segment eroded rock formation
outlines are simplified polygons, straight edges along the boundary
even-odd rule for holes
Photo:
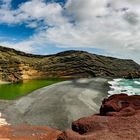
[[[60,131],[55,129],[49,128],[45,126],[31,126],[27,125],[21,126],[6,126],[0,127],[0,139],[5,140],[139,140],[140,138],[140,96],[129,96],[125,94],[120,94],[122,95],[114,95],[103,101],[99,114],[93,115],[89,117],[82,118],[72,123],[72,129],[69,129],[63,132]]]
[[[103,101],[100,111],[100,114],[95,115],[88,117],[82,118],[72,123],[72,129],[69,129],[64,132],[59,136],[57,140],[139,140],[140,138],[140,96],[130,96],[123,94],[119,95],[114,95]]]
[[[55,78],[68,78],[70,79],[75,78],[96,77],[118,77],[133,78],[140,77],[140,65],[131,60],[126,60],[109,57],[101,56],[102,55],[97,55],[82,51],[68,51],[60,53],[53,55],[44,56],[28,54],[11,49],[3,47],[0,47],[0,80],[3,81],[7,81],[14,82],[26,79]]]

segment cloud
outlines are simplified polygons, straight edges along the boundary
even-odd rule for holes
[[[2,5],[0,9],[0,14],[1,20],[0,22],[2,23],[15,24],[26,23],[28,27],[28,22],[29,24],[29,26],[34,27],[32,21],[34,21],[34,26],[35,24],[35,20],[37,25],[37,21],[39,21],[41,20],[48,25],[63,24],[61,23],[65,22],[65,18],[64,17],[63,18],[61,13],[63,9],[62,8],[60,4],[56,3],[51,3],[47,4],[42,0],[33,0],[25,2],[20,4],[18,9],[12,10],[10,4],[11,1],[9,0],[5,0]]]
[[[68,0],[64,6],[64,7],[58,3],[55,2],[47,3],[43,0],[33,0],[22,3],[16,10],[11,9],[10,0],[6,0],[3,4],[0,9],[0,13],[1,23],[14,24],[20,24],[24,22],[28,27],[36,29],[37,32],[33,36],[26,40],[19,42],[14,43],[14,45],[10,42],[2,42],[0,43],[8,46],[15,46],[16,49],[27,51],[34,52],[41,47],[47,46],[51,44],[58,47],[71,48],[98,48],[106,50],[107,54],[120,57],[126,58],[130,58],[140,62],[140,55],[139,57],[140,49],[139,45],[140,43],[140,35],[139,31],[140,27],[140,1],[138,0],[103,0],[102,1],[96,0]]]

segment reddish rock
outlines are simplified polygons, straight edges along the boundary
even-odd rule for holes
[[[29,126],[25,125],[23,126],[10,126],[0,127],[0,140],[56,140],[58,135],[63,132],[51,128],[40,126]]]
[[[140,140],[140,96],[130,96],[123,94],[119,95],[114,95],[104,100],[100,109],[100,113],[89,117],[82,118],[72,123],[72,129],[67,130],[62,133],[61,131],[54,129],[46,127],[40,126],[10,126],[0,127],[0,140],[57,140],[109,140]]]
[[[107,99],[104,99],[103,103],[102,101],[102,105],[100,109],[100,115],[106,116],[111,115],[117,115],[124,116],[122,115],[126,116],[129,115],[127,116],[133,115],[138,111],[136,110],[140,110],[140,96],[137,95],[133,96],[129,96],[125,94],[121,94],[117,95],[113,95]]]
[[[125,94],[120,94],[118,95],[114,95],[103,101],[100,111],[100,114],[95,115],[88,117],[82,118],[72,123],[72,129],[69,129],[62,133],[58,138],[58,140],[139,140],[140,138],[140,96],[129,96]]]

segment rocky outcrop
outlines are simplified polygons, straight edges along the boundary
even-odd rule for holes
[[[45,126],[31,126],[27,125],[15,126],[1,126],[0,129],[0,139],[5,140],[9,140],[7,139],[14,140],[139,140],[140,138],[140,96],[129,96],[125,94],[121,94],[117,95],[114,95],[103,101],[100,109],[100,113],[89,117],[82,118],[72,123],[72,129],[69,129],[63,132],[60,131],[55,129],[49,128]]]
[[[47,127],[39,126],[32,126],[26,125],[22,125],[20,126],[6,126],[0,127],[0,139],[3,140],[56,140],[57,136],[61,133],[61,131]]]
[[[113,95],[107,99],[104,99],[103,103],[102,101],[102,105],[100,109],[100,115],[105,116],[129,116],[134,115],[138,112],[136,111],[140,111],[140,96],[138,95],[133,96],[129,96],[125,94],[122,94],[118,95]]]
[[[95,115],[88,117],[82,118],[72,123],[72,129],[69,129],[64,132],[59,136],[57,140],[139,140],[140,138],[140,96],[130,96],[123,94],[119,95],[114,95],[103,101],[100,111],[100,114]]]
[[[97,55],[82,51],[67,51],[63,52],[53,55],[44,56],[38,55],[26,54],[26,53],[3,47],[0,47],[0,80],[14,82],[26,79],[49,78],[62,78],[71,79],[75,78],[96,77],[117,77],[133,78],[140,77],[140,65],[131,60],[126,60],[109,57],[101,56],[102,55]]]

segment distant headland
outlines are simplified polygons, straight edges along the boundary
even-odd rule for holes
[[[73,50],[62,52],[52,55],[44,55],[46,56],[29,54],[23,52],[17,51],[13,49],[0,46],[0,81],[16,82],[21,81],[25,79],[37,79],[58,78],[69,79],[78,78],[99,77],[109,77],[116,78],[114,77],[127,78],[136,78],[140,77],[140,65],[135,62],[132,60],[121,59],[93,54],[83,51],[77,51]]]

